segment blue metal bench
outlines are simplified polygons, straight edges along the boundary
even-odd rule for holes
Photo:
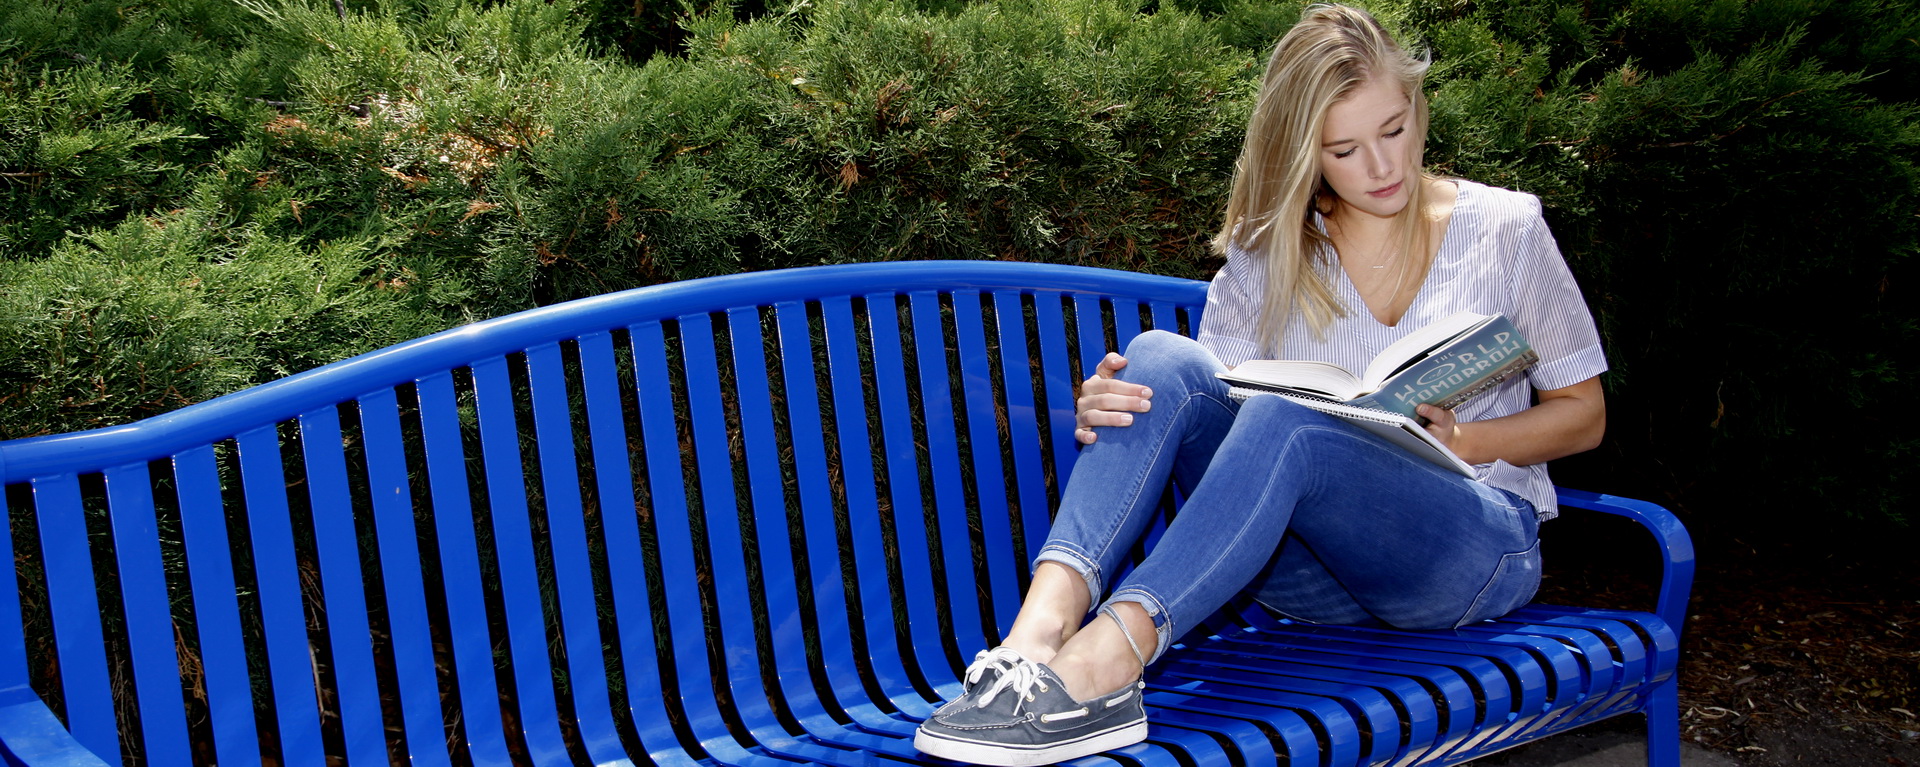
[[[18,576],[0,591],[0,752],[10,764],[287,765],[742,764],[919,762],[910,735],[939,699],[957,694],[963,661],[1009,625],[1061,479],[1073,466],[1072,388],[1099,355],[1148,326],[1192,332],[1205,298],[1203,283],[1081,268],[970,262],[857,265],[731,276],[605,295],[455,329],[123,427],[0,443],[7,530],[0,547]],[[1292,765],[1452,764],[1628,711],[1648,714],[1651,763],[1677,767],[1676,642],[1693,567],[1688,535],[1668,511],[1636,501],[1564,490],[1563,504],[1632,517],[1653,534],[1666,558],[1656,614],[1533,605],[1503,620],[1437,633],[1291,625],[1256,611],[1224,612],[1155,667],[1149,741],[1081,764]]]

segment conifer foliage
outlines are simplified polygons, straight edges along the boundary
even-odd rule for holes
[[[1296,0],[819,0],[789,4],[513,0],[0,0],[0,402],[0,438],[122,423],[466,321],[586,295],[712,274],[832,262],[940,258],[1062,261],[1204,278],[1219,262],[1208,250],[1266,50],[1300,12]],[[1601,322],[1611,358],[1609,446],[1569,467],[1568,479],[1702,508],[1806,506],[1887,520],[1910,498],[1912,430],[1868,429],[1914,377],[1913,259],[1920,223],[1919,15],[1908,0],[1598,0],[1580,5],[1541,0],[1381,0],[1372,10],[1433,52],[1431,164],[1439,171],[1536,193]]]

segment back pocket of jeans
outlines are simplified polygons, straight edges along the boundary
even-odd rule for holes
[[[1537,591],[1541,580],[1541,560],[1538,540],[1527,550],[1504,555],[1486,584],[1456,626],[1499,617],[1527,603]]]

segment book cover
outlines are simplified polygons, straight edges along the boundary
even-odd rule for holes
[[[1429,403],[1449,410],[1527,369],[1538,361],[1538,355],[1505,315],[1482,315],[1463,311],[1420,329],[1388,347],[1369,366],[1364,377],[1357,377],[1333,364],[1308,361],[1249,361],[1219,376],[1232,385],[1276,392],[1416,418],[1417,405]]]

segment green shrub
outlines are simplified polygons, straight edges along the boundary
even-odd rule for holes
[[[216,193],[203,189],[182,212],[128,221],[63,242],[45,259],[13,264],[0,273],[0,347],[10,352],[0,358],[0,436],[11,438],[126,423],[439,329],[437,317],[420,312],[408,271],[382,266],[368,240],[343,240],[312,246],[262,233],[259,226],[222,227]]]
[[[153,0],[0,1],[0,295],[15,356],[6,358],[7,436],[66,429],[149,413],[450,324],[610,290],[734,271],[879,259],[994,258],[1080,263],[1204,278],[1217,263],[1207,250],[1266,49],[1298,17],[1301,1],[833,0],[811,4],[506,0]],[[1562,467],[1567,480],[1660,498],[1687,510],[1751,509],[1785,530],[1809,506],[1869,520],[1900,519],[1915,441],[1892,430],[1856,436],[1914,375],[1913,259],[1919,203],[1920,16],[1908,0],[1379,1],[1375,12],[1433,53],[1431,162],[1438,171],[1537,193],[1609,343],[1611,432],[1605,449]],[[215,364],[166,367],[187,350]],[[292,302],[292,284],[331,298]]]

